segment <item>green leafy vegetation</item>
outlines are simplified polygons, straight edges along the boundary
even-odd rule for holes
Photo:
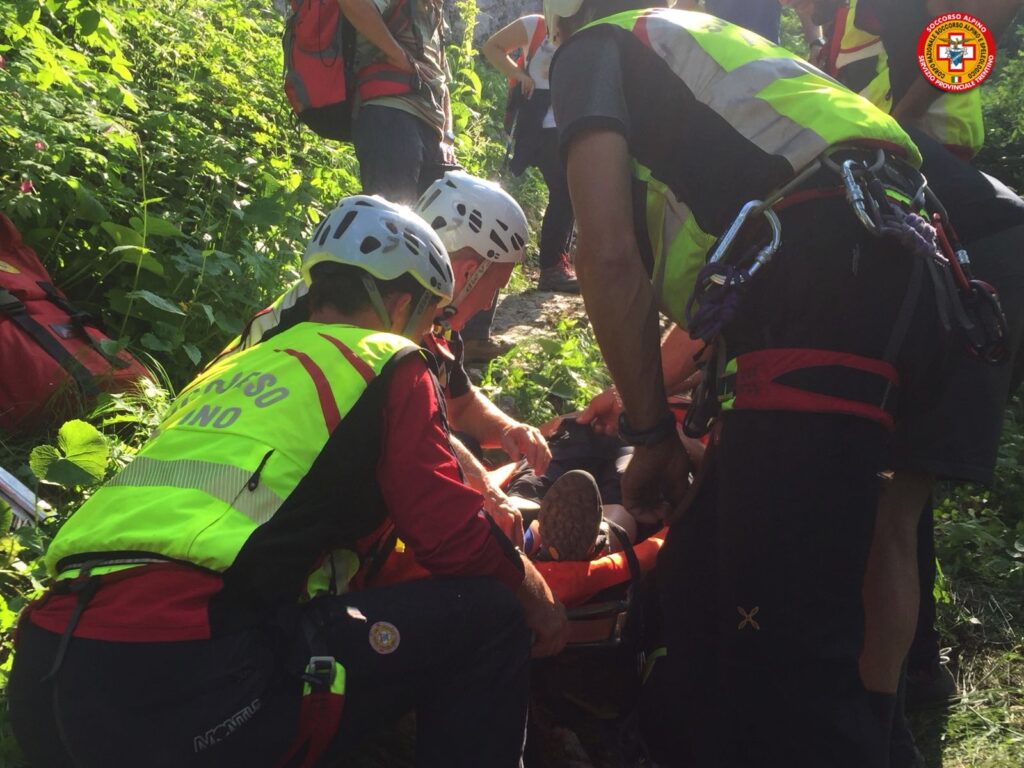
[[[561,320],[557,327],[557,338],[538,338],[533,343],[519,345],[505,355],[490,362],[481,386],[494,402],[527,423],[540,424],[560,414],[583,408],[593,397],[610,384],[600,351],[589,326],[570,320]]]

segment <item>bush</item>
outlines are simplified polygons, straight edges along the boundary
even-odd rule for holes
[[[359,189],[351,150],[330,146],[296,125],[280,92],[282,21],[265,4],[242,0],[153,0],[143,3],[102,0],[14,0],[0,7],[0,54],[7,60],[0,72],[0,207],[11,216],[74,302],[104,317],[117,343],[156,355],[178,384],[240,327],[247,315],[296,275],[296,259],[305,235],[325,204]]]

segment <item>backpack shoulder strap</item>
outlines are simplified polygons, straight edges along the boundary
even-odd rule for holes
[[[543,43],[547,35],[546,24],[544,18],[540,17],[537,22],[530,40],[525,56],[525,62],[527,67]]]

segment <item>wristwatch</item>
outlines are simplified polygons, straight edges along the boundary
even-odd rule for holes
[[[676,419],[670,412],[664,415],[650,428],[646,430],[638,430],[631,428],[624,411],[619,414],[618,425],[620,438],[627,444],[636,447],[650,447],[663,441],[676,434]]]

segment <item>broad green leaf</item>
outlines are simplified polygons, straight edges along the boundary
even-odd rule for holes
[[[17,618],[17,613],[10,609],[6,600],[0,595],[0,633],[6,633],[12,628]]]
[[[184,234],[175,226],[166,220],[154,215],[146,213],[145,222],[145,232],[146,236],[168,237],[184,237]],[[137,217],[131,217],[129,222],[134,230],[139,234],[143,234],[143,220]]]
[[[167,299],[153,293],[147,290],[137,290],[126,293],[126,297],[130,299],[140,299],[146,302],[152,306],[166,312],[184,316],[185,312],[181,310],[178,306]]]
[[[477,73],[471,68],[460,69],[458,74],[468,82],[476,99],[479,100],[482,94],[483,88],[481,80]]]
[[[174,347],[170,342],[160,338],[154,334],[148,332],[143,334],[140,340],[143,345],[150,350],[159,351],[169,351]]]
[[[31,470],[36,477],[41,481],[45,481],[50,468],[55,462],[61,460],[62,456],[56,447],[47,444],[34,447],[30,454],[29,465]]]
[[[109,221],[105,221],[100,225],[103,230],[109,234],[118,246],[135,246],[142,247],[144,242],[140,234],[133,229],[119,225]]]
[[[118,341],[111,339],[101,339],[97,342],[104,354],[111,356],[116,356],[120,351],[124,349],[124,344]]]
[[[88,473],[96,480],[101,479],[106,471],[109,449],[106,439],[97,429],[87,422],[78,419],[65,422],[58,432],[58,446],[63,452],[66,459]]]
[[[201,353],[199,349],[192,344],[186,343],[181,347],[194,365],[198,365],[201,359]]]
[[[91,188],[77,179],[72,178],[67,180],[68,185],[74,190],[76,201],[76,212],[80,218],[96,223],[109,222],[110,216],[106,209],[95,196]]]
[[[96,31],[102,17],[96,10],[88,9],[78,14],[76,20],[83,35],[87,36],[92,34]]]
[[[112,250],[111,253],[118,252],[122,253],[121,261],[135,266],[140,266],[144,269],[162,277],[165,275],[164,267],[158,262],[149,249],[133,246],[121,246]]]
[[[203,311],[207,319],[209,325],[213,325],[215,321],[214,313],[212,308],[208,304],[202,303],[198,303],[198,305]]]
[[[126,65],[128,63],[123,59],[115,59],[110,60],[110,67],[112,71],[125,81],[133,81],[133,77],[130,71]]]

